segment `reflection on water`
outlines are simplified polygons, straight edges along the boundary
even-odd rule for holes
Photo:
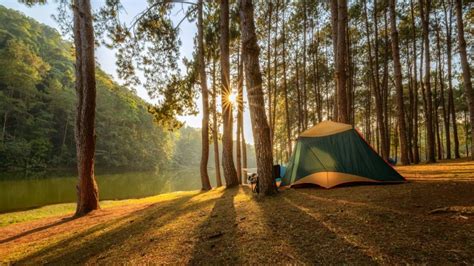
[[[76,188],[77,178],[74,173],[50,173],[44,172],[31,174],[19,173],[0,173],[0,212],[29,208],[59,203],[76,202]],[[176,191],[194,190],[201,189],[199,169],[188,169],[182,170],[151,172],[101,173],[96,174],[99,190],[99,195],[101,200],[112,200],[121,199],[138,198]],[[213,186],[215,185],[214,174],[211,170],[209,174]]]

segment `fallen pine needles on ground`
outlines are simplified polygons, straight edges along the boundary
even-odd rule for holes
[[[465,161],[445,163],[430,165],[430,180],[409,179],[406,184],[339,187],[328,190],[316,188],[286,189],[274,197],[258,199],[247,187],[228,189],[220,188],[205,192],[190,192],[172,193],[109,207],[77,219],[67,219],[68,215],[56,216],[4,226],[0,230],[0,262],[26,264],[75,264],[94,263],[119,264],[123,263],[138,264],[150,263],[171,264],[406,264],[474,264],[474,219],[471,215],[474,207],[474,182],[466,180],[470,177],[465,173],[462,181],[455,179],[446,180],[442,176],[439,181],[432,177],[436,170],[449,176],[449,164],[455,172],[461,168],[474,170],[474,164],[467,168]],[[411,167],[403,167],[401,172],[409,172]],[[442,215],[447,212],[455,215]]]

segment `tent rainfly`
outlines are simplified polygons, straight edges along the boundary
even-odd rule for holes
[[[329,121],[324,121],[301,133],[297,141],[294,152],[288,163],[285,175],[282,180],[282,185],[291,186],[302,184],[315,184],[325,188],[329,188],[343,184],[356,182],[369,183],[398,183],[406,181],[403,177],[374,151],[370,145],[366,142],[356,129],[351,125]]]

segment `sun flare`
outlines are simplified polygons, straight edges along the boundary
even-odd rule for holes
[[[233,92],[231,92],[228,96],[228,102],[232,105],[236,105],[237,101],[237,94]]]

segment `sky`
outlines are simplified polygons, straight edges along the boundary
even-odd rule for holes
[[[62,34],[59,27],[58,23],[54,20],[52,16],[57,13],[57,1],[51,0],[45,5],[37,5],[30,7],[20,3],[16,0],[0,0],[0,4],[9,8],[17,10],[34,19],[42,23],[57,29],[60,34]],[[96,48],[96,60],[102,70],[109,74],[119,83],[122,83],[117,74],[115,51],[102,46]],[[190,23],[187,19],[181,23],[179,36],[182,44],[180,48],[180,53],[182,58],[186,57],[190,58],[194,49],[193,39],[197,32],[196,23]],[[139,13],[147,7],[146,0],[121,0],[124,9],[120,15],[122,21],[128,23]],[[182,116],[178,118],[187,125],[196,128],[201,128],[202,118],[201,112],[195,116]],[[182,19],[187,8],[186,4],[176,4],[172,12],[172,21],[176,24]],[[247,143],[253,143],[253,137],[251,129],[250,116],[247,109],[244,114],[244,128]],[[138,96],[149,102],[154,102],[149,97],[147,92],[143,87],[139,86],[136,88]],[[105,0],[91,0],[93,10],[98,10]],[[196,103],[200,111],[202,110],[202,99],[198,98]]]

